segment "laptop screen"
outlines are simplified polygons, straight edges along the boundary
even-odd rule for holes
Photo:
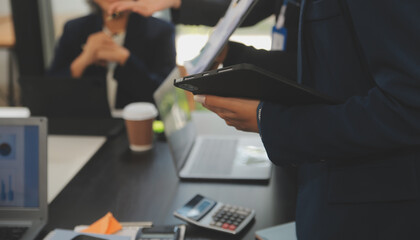
[[[162,85],[158,89],[154,94],[155,101],[157,105],[161,119],[163,120],[165,127],[165,133],[168,137],[174,132],[184,127],[187,123],[190,120],[191,116],[186,95],[184,90],[177,88],[173,87],[173,79],[175,78],[169,77],[175,72],[177,72],[176,68],[166,79]]]
[[[180,170],[185,162],[196,137],[196,132],[191,120],[191,113],[188,105],[188,101],[184,90],[173,87],[173,79],[175,79],[178,73],[177,69],[174,69],[158,89],[154,92],[154,99],[157,105],[161,119],[164,123],[166,136],[174,159],[176,168]]]
[[[6,125],[2,124],[0,127],[0,208],[39,208],[39,168],[39,126]]]
[[[111,114],[107,100],[106,83],[104,79],[94,78],[82,78],[58,77],[32,76],[21,76],[19,80],[23,105],[29,108],[33,116],[45,116],[51,119],[62,118],[110,118]]]

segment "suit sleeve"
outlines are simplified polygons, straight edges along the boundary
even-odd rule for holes
[[[172,21],[178,24],[197,25],[201,25],[212,26],[216,25],[219,20],[225,13],[230,3],[230,0],[182,0],[182,3],[180,9],[171,9]]]
[[[225,60],[223,63],[224,66],[228,66],[243,63],[247,63],[255,65],[277,74],[287,77],[292,80],[296,80],[297,76],[297,57],[296,53],[284,51],[271,51],[256,49],[254,47],[235,42],[228,42],[228,52]]]
[[[47,72],[48,75],[53,76],[64,76],[66,77],[71,76],[70,66],[73,61],[81,52],[82,48],[81,44],[76,44],[80,41],[77,40],[76,33],[79,31],[73,28],[74,24],[67,22],[64,27],[62,35],[55,49],[54,57],[52,62]]]
[[[376,84],[366,96],[355,96],[348,99],[344,104],[331,106],[327,105],[314,105],[291,107],[280,106],[269,102],[265,102],[262,109],[261,128],[260,134],[271,160],[278,164],[298,164],[304,162],[314,162],[322,160],[337,161],[350,158],[361,158],[376,155],[385,154],[389,151],[405,151],[420,147],[420,57],[420,24],[419,5],[416,1],[408,0],[395,5],[388,1],[367,1],[361,6],[349,2],[356,33],[366,57],[370,71]]]
[[[215,26],[221,17],[223,17],[231,2],[230,0],[182,0],[182,4],[180,8],[171,10],[172,20],[173,22],[178,24],[197,25]],[[273,14],[276,9],[279,9],[283,1],[267,0],[259,0],[253,9],[242,24],[242,27],[254,25]]]

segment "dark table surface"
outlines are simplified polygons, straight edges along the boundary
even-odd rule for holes
[[[188,225],[186,239],[255,239],[255,231],[264,228],[294,220],[296,193],[296,174],[294,169],[274,167],[272,177],[268,183],[264,184],[225,182],[204,182],[180,181],[176,174],[167,143],[163,141],[155,141],[155,146],[152,151],[140,154],[131,152],[128,147],[127,136],[123,133],[108,140],[104,145],[92,158],[63,190],[49,205],[49,217],[47,226],[42,230],[38,238],[42,239],[47,233],[56,228],[72,229],[77,225],[88,225],[103,216],[108,212],[112,212],[116,219],[121,222],[136,221],[152,221],[155,225],[168,224],[178,224],[183,222],[173,216],[173,212],[198,193],[221,202],[252,208],[256,210],[256,216],[254,220],[239,236],[234,236]]]

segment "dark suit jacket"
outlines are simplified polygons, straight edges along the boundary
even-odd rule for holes
[[[299,81],[335,98],[343,100],[343,105],[315,105],[287,107],[268,102],[263,103],[260,133],[271,160],[278,165],[293,165],[298,167],[297,233],[299,240],[384,239],[420,239],[420,203],[419,198],[420,176],[420,3],[416,0],[345,0],[343,7],[342,0],[306,0],[301,14],[300,39]]]
[[[201,25],[212,26],[216,25],[220,18],[223,17],[231,2],[230,0],[183,0],[180,9],[171,9],[172,19],[173,22],[191,25]],[[265,0],[261,1],[258,1],[241,26],[252,26],[274,14],[277,16],[283,3],[283,0]]]
[[[139,101],[144,101],[153,102],[153,93],[156,89],[163,81],[175,65],[175,57],[176,57],[173,25],[155,18],[146,18],[140,15],[132,13],[129,18],[124,45],[130,52],[129,58],[124,66],[119,66],[115,69],[114,78],[118,81],[118,85],[116,101],[116,107],[121,108],[129,103]],[[56,48],[55,56],[49,71],[49,75],[62,76],[70,76],[70,66],[73,61],[82,51],[82,45],[86,42],[89,35],[96,32],[102,31],[103,25],[102,16],[95,14],[69,21],[64,28],[63,34]],[[92,65],[85,70],[83,77],[99,77],[105,79],[107,70],[106,68]]]

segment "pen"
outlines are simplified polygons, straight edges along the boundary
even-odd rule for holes
[[[180,230],[178,226],[175,226],[174,229],[174,234],[175,232],[173,240],[179,240],[180,234]]]
[[[153,223],[151,222],[120,222],[120,224],[124,227],[152,227]]]
[[[121,16],[122,14],[122,12],[116,12],[114,13],[113,13],[106,18],[107,21],[109,21],[117,18]]]

